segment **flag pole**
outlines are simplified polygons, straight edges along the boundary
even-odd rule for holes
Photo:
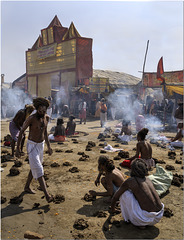
[[[149,43],[149,39],[147,42],[146,50],[144,58],[143,68],[142,73],[141,86],[141,90],[143,95],[143,83],[144,73],[146,60],[148,49]]]

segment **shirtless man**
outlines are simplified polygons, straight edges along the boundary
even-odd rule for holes
[[[9,130],[12,138],[11,145],[12,153],[12,157],[14,157],[15,142],[17,142],[20,130],[23,125],[24,122],[29,116],[33,111],[34,110],[34,106],[32,105],[25,105],[25,107],[24,109],[20,109],[16,114],[12,121],[10,122],[9,126]],[[23,148],[25,140],[25,134],[22,135],[21,144],[21,153],[23,153]]]
[[[152,158],[152,148],[150,144],[146,141],[145,140],[147,134],[149,130],[146,128],[144,128],[138,132],[137,137],[138,142],[136,146],[136,154],[132,157],[128,159],[131,160],[131,161],[137,158],[139,158],[139,154],[141,154],[140,158],[141,157],[144,160],[147,165],[149,171],[152,167],[155,167],[155,163],[153,159]]]
[[[183,143],[182,139],[184,134],[183,125],[183,123],[178,123],[178,126],[177,126],[179,130],[174,138],[171,139],[170,145],[174,147],[178,147],[181,148],[183,147]]]
[[[144,228],[148,225],[153,225],[160,221],[161,217],[163,216],[164,210],[164,205],[161,201],[150,179],[146,177],[147,173],[147,167],[145,163],[142,159],[136,159],[132,162],[131,169],[131,177],[126,180],[120,187],[118,191],[115,194],[112,199],[111,206],[111,211],[113,214],[116,210],[115,208],[117,200],[120,200],[120,204],[123,218],[127,222],[129,221],[136,226]]]
[[[49,105],[49,101],[47,99],[43,98],[37,98],[33,100],[33,104],[36,110],[36,113],[30,116],[29,117],[24,123],[22,128],[20,131],[17,144],[16,155],[18,157],[20,157],[20,145],[22,137],[26,129],[29,127],[29,132],[27,144],[27,149],[29,157],[29,162],[31,170],[30,170],[24,190],[29,193],[36,193],[30,188],[30,184],[33,178],[34,177],[37,181],[37,178],[39,182],[41,187],[45,195],[47,202],[51,202],[54,198],[48,193],[43,175],[44,175],[43,167],[42,164],[43,160],[44,140],[45,140],[48,150],[49,155],[53,154],[52,153],[52,149],[50,148],[50,144],[48,138],[47,130],[47,126],[49,121],[49,117],[50,116],[46,115],[47,109]]]
[[[66,130],[66,134],[67,136],[74,135],[76,127],[76,122],[72,120],[76,119],[75,118],[75,117],[71,115],[69,118],[69,121],[67,123]]]
[[[117,190],[125,180],[124,177],[119,169],[116,168],[112,160],[109,159],[108,156],[100,156],[98,160],[98,167],[99,173],[95,181],[95,184],[97,187],[100,183],[100,178],[101,178],[101,181],[102,184],[107,191],[105,192],[98,192],[91,190],[88,192],[93,196],[110,196],[111,199],[112,197]],[[104,174],[104,178],[100,176]]]

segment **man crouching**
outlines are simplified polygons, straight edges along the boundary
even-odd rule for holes
[[[53,198],[48,192],[45,181],[43,176],[44,174],[43,168],[42,164],[43,160],[44,142],[46,142],[48,148],[48,152],[50,156],[52,153],[52,149],[50,148],[50,144],[48,138],[47,127],[49,119],[48,115],[46,115],[47,109],[49,106],[49,102],[47,99],[43,98],[40,97],[33,100],[33,104],[36,110],[36,113],[28,117],[26,121],[25,121],[19,134],[17,145],[16,153],[16,157],[20,157],[20,145],[22,137],[22,136],[27,128],[29,127],[29,133],[27,143],[27,150],[29,157],[29,162],[31,170],[30,170],[24,190],[29,193],[34,193],[34,191],[30,188],[30,184],[33,178],[33,176],[36,180],[38,179],[40,186],[44,193],[46,198],[47,202],[52,202]]]

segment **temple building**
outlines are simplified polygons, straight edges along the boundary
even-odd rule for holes
[[[78,86],[79,83],[82,84],[86,81],[84,80],[91,78],[93,73],[92,66],[93,61],[92,54],[92,38],[85,38],[80,35],[72,22],[69,28],[63,27],[60,22],[56,15],[51,22],[48,27],[41,30],[41,34],[31,48],[26,51],[26,68],[27,90],[32,96],[36,96],[47,97],[53,95],[51,91],[59,91],[62,87],[65,92],[66,96],[68,94],[70,88]]]

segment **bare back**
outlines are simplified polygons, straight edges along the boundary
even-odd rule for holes
[[[161,202],[159,196],[154,187],[150,179],[148,178],[144,178],[132,177],[128,179],[127,179],[125,183],[126,184],[126,188],[130,189],[133,193],[135,197],[139,203],[141,209],[150,212],[159,212],[162,208]]]
[[[106,172],[105,176],[107,183],[109,183],[111,186],[112,182],[116,187],[120,187],[121,185],[125,180],[123,175],[119,169],[115,168],[112,172]]]
[[[144,159],[151,159],[152,157],[152,148],[150,144],[148,142],[144,141],[141,141],[137,143],[137,152],[138,154],[141,153],[141,158]]]
[[[26,118],[26,114],[24,109],[22,109],[18,111],[13,119],[13,121],[19,130],[21,128]]]

